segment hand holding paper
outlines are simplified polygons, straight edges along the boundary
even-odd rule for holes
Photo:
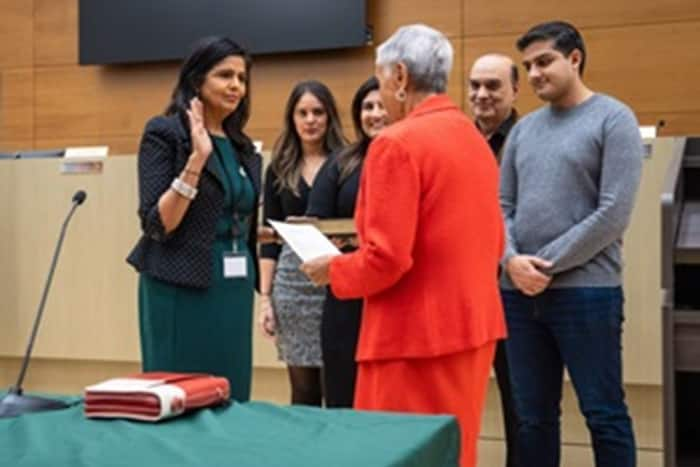
[[[314,284],[318,286],[328,285],[330,282],[329,270],[331,261],[335,255],[327,255],[305,262],[300,266],[300,270],[305,273]]]
[[[329,239],[314,226],[310,224],[293,224],[269,220],[270,224],[295,253],[305,262],[327,255],[333,256],[342,254]]]
[[[317,286],[329,284],[329,267],[331,259],[341,253],[335,245],[312,224],[293,224],[275,221],[269,221],[271,225],[296,254],[302,259],[303,263],[300,268],[310,279]]]

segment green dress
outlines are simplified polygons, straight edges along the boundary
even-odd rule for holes
[[[255,194],[252,184],[239,163],[233,147],[227,138],[212,136],[215,149],[211,155],[224,183],[225,193],[225,209],[216,226],[216,238],[212,250],[213,278],[209,289],[198,289],[173,285],[141,273],[139,285],[139,314],[143,371],[203,372],[227,377],[230,381],[232,398],[238,401],[249,401],[252,369],[252,332],[253,298],[255,282],[253,262],[247,244],[250,216],[255,208]],[[235,241],[238,252],[246,255],[248,276],[244,278],[225,278],[223,272],[223,254],[233,250]]]

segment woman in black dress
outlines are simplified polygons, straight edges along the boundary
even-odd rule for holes
[[[321,405],[323,398],[321,375],[322,362],[320,340],[321,315],[325,293],[323,288],[313,285],[299,269],[302,260],[286,245],[267,244],[262,246],[260,258],[261,300],[260,324],[265,335],[274,336],[280,359],[287,364],[293,404]],[[291,216],[303,216],[307,209],[308,196],[319,170],[329,155],[339,150],[345,142],[334,99],[328,88],[318,81],[304,81],[295,86],[287,102],[283,130],[274,147],[271,161],[265,175],[264,220],[283,220]]]
[[[324,165],[317,177],[310,195],[307,215],[311,217],[326,218],[353,218],[362,166],[370,142],[387,123],[387,115],[380,98],[377,79],[373,77],[362,84],[353,98],[351,110],[357,141],[343,150]],[[327,407],[352,407],[354,394],[356,368],[355,355],[361,319],[362,300],[338,300],[327,287],[321,326],[321,342],[324,371],[323,375]],[[342,251],[351,251],[355,248],[349,243],[342,246]]]

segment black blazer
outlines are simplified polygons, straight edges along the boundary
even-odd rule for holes
[[[210,157],[201,175],[198,187],[198,194],[192,202],[178,227],[166,235],[158,209],[158,200],[183,169],[191,153],[191,146],[189,128],[178,116],[158,116],[151,119],[146,125],[139,149],[138,160],[139,204],[138,213],[143,234],[127,258],[127,262],[140,272],[146,273],[158,279],[177,285],[204,288],[210,286],[214,266],[211,251],[215,239],[217,222],[223,211],[224,199],[223,177]],[[251,149],[247,150],[236,148],[242,166],[252,181],[257,199],[260,199],[262,158]],[[257,238],[258,209],[253,210],[248,237],[248,246],[253,258],[256,276],[258,278]]]

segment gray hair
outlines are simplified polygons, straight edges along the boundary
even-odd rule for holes
[[[447,37],[437,30],[423,24],[414,24],[401,27],[388,39],[379,46],[376,51],[376,65],[386,69],[390,66],[399,63],[404,63],[407,68],[408,74],[416,90],[424,92],[436,92],[440,93],[446,91],[448,76],[451,70],[453,62],[453,49]]]

